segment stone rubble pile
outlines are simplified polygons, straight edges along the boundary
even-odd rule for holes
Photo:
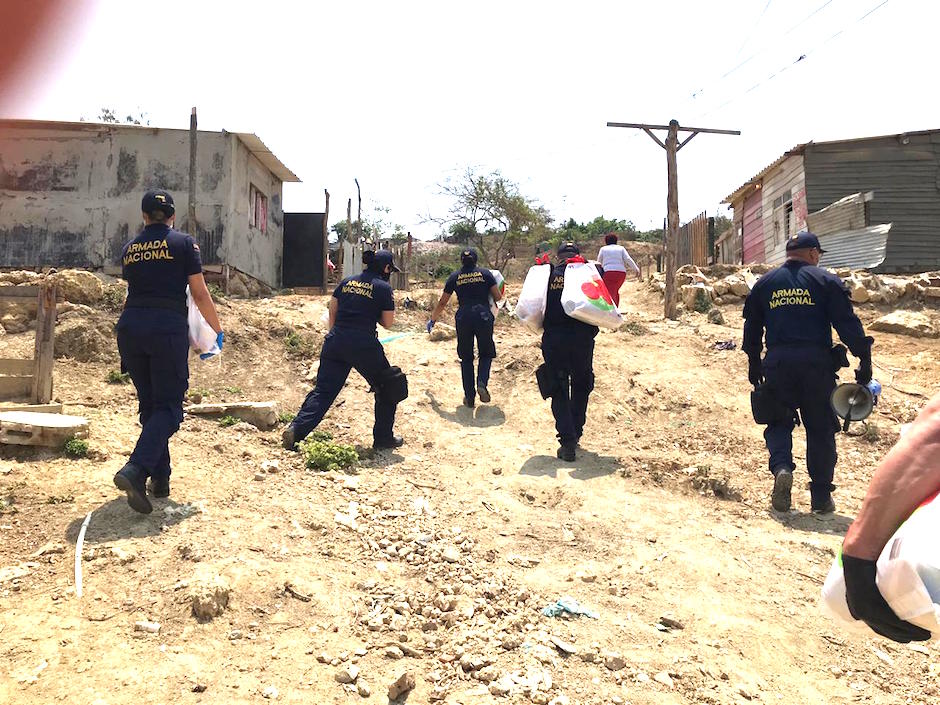
[[[401,664],[398,680],[390,683],[388,697],[392,701],[415,686],[415,677],[424,682],[432,703],[470,692],[502,698],[517,698],[544,705],[578,702],[583,693],[561,693],[566,667],[593,668],[596,677],[627,685],[634,675],[621,653],[597,643],[584,643],[571,628],[574,620],[588,617],[546,617],[540,610],[557,598],[537,594],[497,567],[502,558],[493,550],[481,552],[474,538],[457,526],[444,527],[427,497],[420,496],[404,507],[390,500],[371,501],[353,484],[352,493],[362,501],[348,502],[349,493],[336,508],[331,532],[359,544],[360,559],[374,564],[380,576],[398,574],[389,564],[402,562],[423,578],[426,588],[403,587],[390,580],[370,579],[357,584],[362,605],[356,631],[366,653],[380,654],[384,659]],[[334,680],[354,694],[360,669],[351,672],[352,654],[319,654],[316,660],[335,667]],[[350,486],[339,473],[331,479],[342,488]]]
[[[686,310],[705,312],[713,305],[741,304],[758,278],[773,267],[763,264],[739,265],[718,264],[706,267],[686,265],[677,270],[677,285],[679,289],[679,298]],[[917,303],[940,304],[940,272],[905,275],[881,275],[868,272],[845,269],[839,269],[834,272],[841,277],[848,287],[852,302],[858,304],[870,303],[874,304],[901,305]],[[665,273],[655,273],[649,280],[649,287],[661,293],[665,292]]]

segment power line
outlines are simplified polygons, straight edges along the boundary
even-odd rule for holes
[[[735,58],[740,55],[741,52],[750,41],[772,2],[772,0],[767,0],[767,1],[757,20],[748,35],[735,54]]]
[[[780,40],[787,36],[833,2],[833,0],[827,0],[824,4],[820,6],[800,21],[791,27],[780,36]],[[756,52],[743,61],[738,64],[721,76],[721,79],[726,78],[758,56],[766,52],[769,46],[765,45],[762,49]]]
[[[705,117],[735,102],[783,73],[793,66],[804,61],[807,57],[861,22],[888,3],[891,0],[884,0],[854,21],[844,26],[826,39],[799,55],[796,59],[785,65],[749,88],[700,116]]]
[[[818,7],[784,32],[774,43],[766,44],[762,48],[746,58],[727,71],[705,88],[700,89],[691,93],[690,98],[694,100],[699,98],[707,92],[710,92],[739,69],[751,62],[751,61],[767,52],[771,47],[775,46],[783,39],[803,25],[833,2],[833,0],[828,0]]]

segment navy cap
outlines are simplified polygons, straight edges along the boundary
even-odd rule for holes
[[[791,237],[786,244],[786,251],[805,249],[817,249],[822,253],[826,252],[821,247],[818,239],[816,235],[807,231],[803,231]]]
[[[580,254],[580,250],[574,242],[570,241],[565,241],[559,247],[557,253],[560,256],[575,256]]]
[[[149,214],[155,211],[162,211],[167,217],[172,216],[175,212],[175,208],[173,199],[170,193],[161,189],[147,191],[142,199],[141,208],[142,212]]]
[[[385,265],[391,265],[391,272],[398,272],[402,271],[393,263],[393,255],[391,251],[382,249],[375,252],[369,267],[377,271],[384,271]]]
[[[474,264],[476,264],[478,260],[478,256],[476,251],[472,248],[468,248],[461,252],[461,261],[466,262],[470,261]]]

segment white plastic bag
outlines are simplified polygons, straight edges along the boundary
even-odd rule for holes
[[[614,329],[619,328],[623,320],[594,264],[589,262],[568,262],[565,271],[565,279],[561,299],[562,306],[566,314],[578,320],[592,325]]]
[[[496,281],[496,285],[502,296],[505,296],[505,279],[499,270],[492,269],[494,270],[490,270]],[[498,307],[492,296],[490,294],[489,299],[490,309],[495,319],[498,313]]]
[[[190,344],[192,348],[202,355],[213,356],[221,352],[217,345],[217,335],[202,315],[192,297],[189,287],[187,286],[188,329]]]
[[[545,311],[549,279],[553,268],[549,264],[531,266],[524,281],[518,302],[515,307],[514,313],[519,320],[531,330],[538,332],[542,329]]]
[[[877,561],[877,585],[887,603],[900,618],[930,631],[935,638],[940,637],[940,541],[936,540],[940,532],[940,498],[936,495],[919,507],[895,533],[885,546]],[[820,604],[824,612],[856,630],[867,630],[867,624],[854,620],[848,609],[840,553],[836,558],[823,587]]]

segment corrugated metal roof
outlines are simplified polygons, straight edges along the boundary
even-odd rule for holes
[[[725,198],[721,202],[729,205],[743,194],[746,189],[759,183],[764,175],[781,164],[786,158],[793,155],[802,154],[807,146],[812,145],[825,146],[823,145],[849,144],[892,137],[900,139],[924,135],[930,135],[940,132],[940,128],[873,136],[816,142],[812,141],[797,145],[741,185]]]
[[[785,161],[788,157],[796,155],[802,154],[806,146],[812,143],[801,143],[789,150],[748,180],[723,199],[721,203],[730,205],[735,200],[743,195],[748,188],[758,185],[764,176]]]
[[[819,267],[835,268],[872,269],[882,265],[886,256],[888,239],[892,223],[872,226],[862,229],[824,235],[819,237],[821,247],[826,251],[820,259]]]
[[[258,136],[253,133],[233,133],[241,140],[253,155],[257,158],[274,174],[284,182],[300,182],[301,180],[276,157],[261,140]]]

